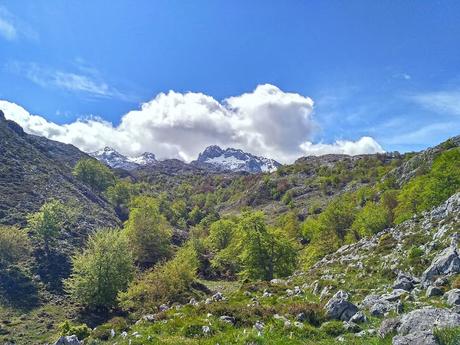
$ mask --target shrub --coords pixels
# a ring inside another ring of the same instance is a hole
[[[63,227],[69,216],[69,210],[59,201],[55,200],[51,200],[42,205],[39,211],[29,215],[27,219],[28,229],[32,234],[35,237],[43,244],[45,252],[49,254],[51,246],[59,235]]]
[[[343,322],[339,321],[330,321],[323,323],[320,328],[320,330],[330,336],[338,336],[344,333],[345,331],[343,324]]]
[[[198,262],[195,252],[191,246],[187,245],[179,250],[175,257],[171,260],[157,265],[150,271],[144,274],[132,282],[126,292],[121,292],[119,296],[120,304],[123,309],[141,313],[155,312],[158,306],[164,303],[175,302],[184,302],[189,296],[192,289],[192,283],[195,281]]]
[[[267,321],[272,319],[273,315],[277,313],[277,311],[274,307],[259,305],[252,306],[244,305],[238,305],[220,302],[221,303],[201,304],[197,307],[197,312],[201,314],[205,314],[209,313],[217,317],[226,315],[235,318],[236,325],[244,327],[252,326],[256,320]]]
[[[29,239],[26,232],[15,227],[9,226],[0,225],[0,267],[6,267],[19,261],[27,256],[31,252],[31,247]]]
[[[420,248],[416,246],[412,246],[409,251],[408,254],[408,260],[411,265],[415,265],[419,263],[424,254],[424,251]]]
[[[91,330],[86,324],[76,325],[72,324],[67,320],[65,321],[59,325],[60,333],[63,336],[76,335],[80,341],[86,338],[91,334]]]
[[[116,299],[118,292],[126,289],[132,277],[134,268],[126,237],[120,230],[106,229],[101,229],[89,237],[86,249],[81,253],[76,255],[72,258],[73,268],[71,276],[65,282],[68,291],[75,300],[88,307],[95,308],[99,307],[108,308],[114,307],[117,301]]]
[[[124,318],[120,317],[114,317],[107,322],[97,327],[92,331],[91,336],[93,339],[107,340],[110,338],[112,329],[118,334],[125,331],[129,328],[128,323]]]
[[[311,303],[305,302],[307,303],[297,303],[289,305],[285,307],[285,312],[295,317],[300,314],[304,314],[304,321],[305,321],[314,326],[318,326],[322,324],[325,320],[325,316],[324,309],[319,304],[315,303]]]
[[[73,171],[74,176],[79,180],[84,183],[90,186],[94,191],[102,192],[115,183],[115,178],[111,170],[105,165],[93,158],[89,158],[78,161]]]

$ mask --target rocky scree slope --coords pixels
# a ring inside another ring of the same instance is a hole
[[[71,206],[77,206],[82,210],[76,224],[76,233],[86,233],[96,227],[115,225],[119,222],[111,207],[106,200],[75,179],[72,173],[72,167],[80,159],[88,156],[73,146],[60,143],[41,137],[26,134],[19,125],[6,119],[0,110],[0,224],[15,224],[24,225],[27,214],[37,211],[48,199],[58,199]]]
[[[382,337],[394,334],[393,345],[434,345],[440,343],[435,335],[436,330],[460,326],[460,290],[457,285],[460,277],[459,235],[460,223],[460,193],[456,193],[441,205],[392,228],[353,244],[343,246],[336,252],[325,257],[313,266],[308,273],[299,273],[299,277],[314,277],[315,281],[308,285],[311,291],[323,300],[329,300],[326,309],[336,318],[349,322],[352,314],[359,311],[370,317],[376,317],[383,320],[378,331]],[[346,289],[346,298],[331,295],[338,289]],[[352,296],[349,303],[348,295]]]

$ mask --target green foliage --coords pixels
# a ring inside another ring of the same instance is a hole
[[[59,325],[60,333],[63,336],[76,335],[80,341],[86,338],[91,334],[91,330],[86,324],[76,325],[72,324],[67,320],[65,321]]]
[[[357,211],[356,217],[351,227],[354,232],[358,235],[357,239],[375,234],[391,225],[391,215],[389,210],[383,205],[379,203],[372,202],[368,202],[358,213]]]
[[[305,267],[309,267],[323,256],[336,250],[345,242],[345,238],[354,220],[355,214],[355,202],[352,195],[346,194],[338,198],[334,199],[320,215],[316,217],[309,217],[304,223],[302,227],[303,236],[310,241],[309,245],[304,249],[301,261]]]
[[[118,180],[115,184],[108,187],[106,193],[106,195],[109,201],[115,208],[115,210],[120,217],[125,221],[128,217],[129,211],[128,207],[132,197],[137,193],[136,189],[134,185],[130,182],[126,180]]]
[[[338,336],[344,333],[345,331],[344,327],[343,322],[339,321],[329,321],[324,323],[323,323],[320,328],[323,332],[330,336]]]
[[[133,199],[131,205],[129,218],[125,225],[126,234],[128,238],[130,248],[137,263],[142,266],[146,267],[151,266],[157,262],[169,256],[171,252],[171,244],[172,230],[165,218],[160,212],[159,204],[154,198],[146,196],[139,196]]]
[[[8,267],[8,266],[16,263],[30,254],[31,250],[30,240],[29,239],[26,232],[14,226],[10,226],[0,225],[0,268]]]
[[[110,308],[116,305],[116,299],[118,292],[126,289],[132,277],[134,269],[132,256],[129,250],[128,241],[126,237],[120,230],[108,229],[101,229],[89,237],[86,249],[81,253],[76,255],[72,258],[73,268],[71,276],[65,282],[67,290],[74,300],[88,307],[93,308],[101,307],[106,308]]]
[[[456,345],[460,344],[460,327],[455,327],[453,328],[435,329],[434,334],[437,341],[440,345]]]
[[[61,233],[62,228],[70,215],[70,211],[59,201],[55,200],[51,200],[42,205],[39,211],[28,216],[27,220],[28,224],[28,229],[32,234],[36,238],[44,245],[45,252],[49,254],[50,247]]]
[[[211,248],[217,250],[223,250],[229,246],[233,238],[233,236],[237,226],[233,221],[225,219],[219,220],[211,224],[209,231],[208,242]]]
[[[241,253],[239,256],[243,270],[242,275],[251,279],[255,279],[270,280],[275,277],[283,277],[289,275],[294,269],[296,265],[296,250],[295,246],[290,239],[285,236],[277,229],[270,229],[266,226],[264,213],[259,212],[245,213],[241,218],[238,229],[240,240]]]
[[[108,340],[111,336],[111,332],[113,329],[117,335],[124,331],[128,330],[128,322],[124,318],[120,317],[114,317],[107,322],[102,325],[96,327],[91,333],[91,339]],[[88,343],[91,344],[91,342]]]
[[[320,326],[326,319],[324,309],[321,305],[316,303],[303,302],[301,303],[296,303],[287,305],[284,309],[286,313],[294,317],[302,313],[304,321],[314,326]]]
[[[420,248],[416,246],[414,246],[410,248],[408,255],[408,259],[411,264],[412,265],[413,265],[417,264],[421,257],[423,257],[424,253],[424,251]]]
[[[115,178],[111,170],[107,166],[93,158],[89,158],[87,159],[83,159],[77,162],[73,172],[77,179],[88,185],[94,190],[100,192],[104,191],[115,183]]]
[[[198,265],[197,255],[191,246],[186,246],[181,248],[173,259],[158,265],[132,282],[126,292],[121,292],[119,296],[120,304],[123,309],[132,311],[139,314],[157,311],[157,308],[160,304],[178,301],[183,303],[192,290],[192,284],[196,279],[196,273]]]
[[[438,205],[460,189],[460,149],[456,148],[441,153],[434,161],[431,170],[426,174],[415,177],[403,187],[398,197],[398,206],[395,211],[396,213],[396,222],[399,223],[411,217],[412,215]]]
[[[277,227],[280,228],[283,233],[287,236],[293,240],[298,240],[301,236],[301,231],[299,222],[297,216],[294,212],[291,211],[284,214],[278,218],[277,223]]]

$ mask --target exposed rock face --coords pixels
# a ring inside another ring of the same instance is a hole
[[[417,332],[409,334],[405,336],[395,336],[393,339],[392,344],[395,345],[438,345],[438,343],[432,332],[428,332],[427,331],[423,332]]]
[[[69,336],[63,336],[58,339],[54,344],[55,345],[83,345],[83,341],[79,341],[79,340],[76,335],[73,335]]]
[[[345,292],[340,290],[329,300],[325,306],[327,316],[333,319],[345,321],[349,321],[358,311],[358,308],[352,303],[348,301],[348,294]]]
[[[444,297],[447,299],[447,303],[451,306],[456,306],[460,305],[460,289],[454,289],[447,292]]]
[[[373,295],[369,295],[367,296],[366,296],[362,303],[363,307],[367,308],[372,316],[383,316],[383,315],[391,310],[395,310],[396,308],[396,304],[391,302],[388,300],[383,297],[385,296]]]
[[[442,289],[438,288],[440,287],[433,286],[429,286],[427,289],[426,293],[426,297],[430,297],[439,296],[443,295]]]
[[[393,344],[437,344],[435,343],[429,342],[431,338],[428,334],[432,334],[433,330],[437,328],[439,329],[460,326],[460,314],[444,309],[428,307],[428,308],[414,310],[402,316],[400,325],[398,328],[398,334],[402,336],[393,341]],[[412,343],[408,341],[412,339]]]
[[[379,336],[383,338],[389,334],[395,332],[400,325],[401,321],[399,316],[398,318],[394,318],[388,319],[383,320],[380,326],[380,328],[378,332]]]
[[[416,283],[414,279],[408,275],[404,274],[399,274],[397,279],[396,280],[393,285],[393,289],[397,289],[404,290],[410,292],[414,287],[415,283]]]
[[[430,285],[437,276],[446,275],[460,272],[460,259],[459,255],[458,250],[455,246],[450,246],[443,251],[433,260],[431,264],[424,272],[422,276],[422,285],[426,286]]]
[[[208,146],[201,154],[200,152],[198,159],[191,163],[199,166],[203,166],[224,171],[244,171],[252,173],[265,172],[271,172],[276,170],[281,164],[272,159],[256,156],[238,149],[231,148],[223,149],[216,145]]]

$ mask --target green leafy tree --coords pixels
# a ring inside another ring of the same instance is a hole
[[[116,306],[118,292],[126,290],[133,276],[134,269],[133,260],[129,249],[127,237],[119,230],[115,229],[100,229],[89,237],[86,248],[82,253],[75,255],[72,259],[73,268],[71,275],[65,282],[66,288],[74,300],[90,308],[110,308]]]
[[[73,171],[73,173],[77,179],[90,186],[94,190],[98,192],[102,192],[115,183],[115,177],[111,170],[105,165],[93,158],[79,160]]]
[[[174,258],[158,265],[132,282],[126,292],[121,292],[119,295],[120,304],[123,309],[139,314],[151,312],[156,312],[159,305],[170,302],[179,302],[183,303],[189,299],[192,289],[192,284],[197,278],[198,258],[192,246],[186,245],[179,250]]]
[[[129,218],[125,225],[126,232],[129,242],[129,246],[133,253],[135,259],[138,264],[145,267],[151,266],[157,262],[169,256],[172,250],[171,245],[172,229],[167,221],[160,211],[159,204],[154,198],[146,196],[139,196],[133,199],[131,205]]]
[[[234,232],[237,226],[232,220],[223,219],[215,222],[211,224],[209,231],[208,242],[212,249],[219,250],[223,250],[229,246],[233,238]]]
[[[46,254],[50,254],[50,249],[61,232],[64,225],[69,219],[71,217],[70,212],[64,204],[56,200],[51,200],[42,205],[39,211],[28,216],[27,221],[28,225],[27,226],[32,235],[42,243]]]
[[[295,267],[296,263],[296,248],[293,242],[281,232],[277,230],[268,228],[265,222],[265,217],[262,212],[246,213],[240,221],[238,229],[240,236],[240,241],[241,253],[239,256],[243,270],[242,276],[254,279],[270,280],[275,277],[280,277],[289,275]]]
[[[26,232],[14,226],[10,226],[0,225],[0,270],[16,263],[29,255],[31,251],[31,247],[29,239]]]
[[[106,193],[108,199],[111,204],[115,207],[115,211],[122,220],[127,220],[129,213],[129,204],[132,197],[136,192],[135,188],[131,182],[124,180],[119,180],[115,184],[108,187]]]

